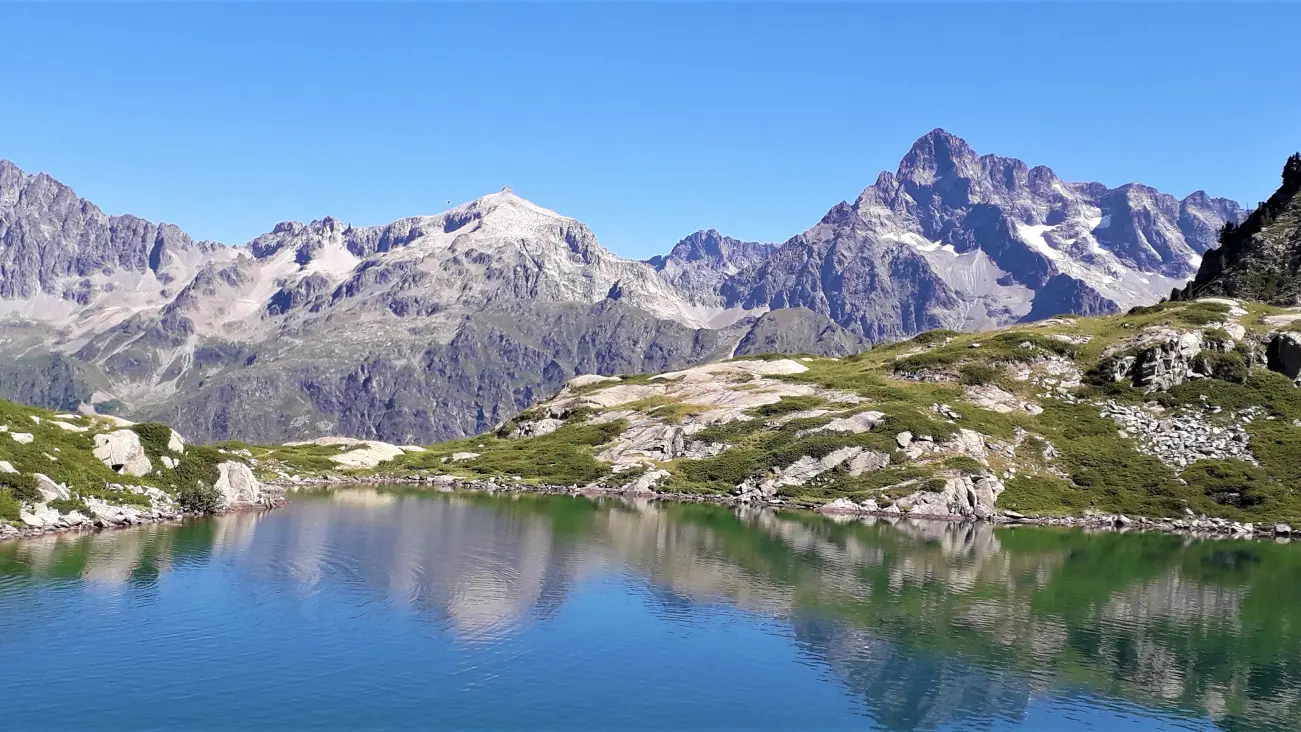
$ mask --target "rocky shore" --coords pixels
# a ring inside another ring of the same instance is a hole
[[[647,490],[634,491],[597,485],[579,486],[461,478],[448,475],[426,476],[332,476],[328,478],[301,478],[295,481],[273,481],[266,484],[280,489],[339,486],[400,484],[425,487],[439,492],[528,493],[545,495],[604,496],[687,503],[702,503],[753,508],[762,506],[774,509],[805,510],[839,520],[856,520],[860,519],[990,523],[1001,526],[1048,526],[1099,531],[1168,533],[1206,538],[1271,539],[1290,542],[1294,529],[1288,524],[1245,523],[1207,516],[1188,515],[1182,518],[1153,518],[1089,512],[1082,516],[1026,516],[1011,510],[1004,510],[986,517],[966,517],[905,512],[894,506],[873,511],[850,501],[834,501],[819,508],[813,508],[778,499],[755,501],[748,497],[735,495],[670,493]]]
[[[261,502],[226,506],[210,513],[186,511],[176,508],[147,509],[130,506],[111,506],[104,504],[104,510],[91,517],[84,516],[77,512],[52,517],[41,526],[28,525],[20,527],[0,522],[0,541],[37,537],[52,534],[75,532],[92,532],[161,523],[179,523],[185,519],[239,512],[268,510],[281,506],[286,502],[283,496],[264,498]],[[97,506],[91,505],[92,513]]]

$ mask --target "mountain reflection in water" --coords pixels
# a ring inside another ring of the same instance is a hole
[[[297,495],[286,509],[88,535],[64,535],[0,544],[0,647],[11,662],[0,667],[0,683],[24,693],[8,721],[18,726],[84,726],[89,712],[110,728],[116,719],[93,700],[129,660],[134,670],[157,665],[157,680],[136,690],[180,722],[190,707],[212,706],[194,719],[213,725],[414,726],[851,726],[896,729],[1106,729],[1122,721],[1179,729],[1301,729],[1301,545],[1071,531],[933,522],[838,522],[811,515],[693,505],[557,497],[438,494],[368,489]],[[481,701],[494,686],[506,700],[497,708]],[[176,678],[173,668],[207,668],[193,679]],[[372,693],[384,703],[358,717]],[[148,706],[119,724],[149,720]],[[211,676],[208,697],[190,687]],[[622,689],[628,698],[615,705],[608,695]]]

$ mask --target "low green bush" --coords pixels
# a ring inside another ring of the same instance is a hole
[[[90,510],[86,503],[79,497],[74,497],[66,499],[57,499],[49,501],[48,505],[62,514],[66,514],[77,511],[84,515],[90,516]]]
[[[25,474],[0,473],[0,489],[6,489],[15,500],[24,503],[33,503],[39,501],[42,497],[38,487],[38,481],[34,475]]]
[[[187,511],[202,514],[213,514],[221,508],[223,501],[223,496],[215,487],[201,482],[197,482],[181,486],[176,495],[177,501],[181,507]]]
[[[0,519],[12,522],[16,522],[20,520],[21,504],[12,494],[8,488],[0,488]]]

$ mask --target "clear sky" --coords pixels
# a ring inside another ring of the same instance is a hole
[[[1252,204],[1273,192],[1285,156],[1301,146],[1301,88],[1295,60],[1301,5],[829,4],[731,4],[433,5],[0,5],[0,156],[58,178],[107,210],[177,223],[194,236],[238,244],[279,222],[333,216],[361,226],[435,212],[510,184],[517,194],[588,223],[605,246],[627,256],[650,257],[696,229],[713,227],[739,238],[778,242],[811,226],[837,201],[854,198],[883,169],[893,170],[914,139],[937,126],[964,137],[975,149],[1051,166],[1066,179],[1146,183],[1180,196],[1200,188]]]

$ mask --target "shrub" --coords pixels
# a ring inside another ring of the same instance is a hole
[[[20,520],[21,503],[12,495],[10,491],[7,489],[0,489],[0,519],[16,522]]]
[[[944,329],[935,329],[918,334],[905,343],[912,345],[924,346],[942,342],[955,337],[962,335],[962,334],[952,330]]]
[[[979,386],[993,383],[997,381],[1001,374],[1000,370],[990,365],[977,363],[971,363],[963,366],[960,370],[960,383],[969,386]]]
[[[177,494],[177,500],[181,507],[187,511],[202,514],[209,514],[214,513],[221,508],[223,501],[223,496],[216,488],[205,483],[196,481],[190,484],[182,486]]]
[[[715,456],[697,460],[684,460],[676,462],[672,467],[672,472],[683,481],[703,490],[718,492],[728,492],[747,478],[765,472],[768,466],[761,452],[752,448],[739,446],[730,448]]]
[[[1185,469],[1181,476],[1189,486],[1221,505],[1232,505],[1246,508],[1261,503],[1264,499],[1257,489],[1264,488],[1271,482],[1265,470],[1243,460],[1200,460]]]
[[[964,454],[946,459],[943,464],[946,469],[956,470],[966,473],[980,473],[986,470],[986,466],[982,464],[977,460]]]
[[[172,431],[169,426],[158,423],[140,423],[129,428],[137,434],[146,453],[153,460],[157,460],[160,456],[172,454],[167,448]]]
[[[90,515],[90,509],[80,497],[74,497],[66,499],[59,499],[51,500],[48,505],[62,514],[70,513],[74,511],[78,511],[84,515]]]
[[[38,487],[38,482],[34,475],[3,473],[0,477],[0,489],[7,489],[12,497],[21,503],[32,503],[40,501],[42,497]]]
[[[788,396],[775,403],[759,406],[752,411],[755,415],[763,417],[773,417],[794,412],[810,410],[822,406],[826,402],[822,398],[814,396]]]
[[[1217,379],[1237,383],[1245,383],[1248,377],[1249,367],[1242,354],[1235,351],[1231,352],[1202,351],[1194,358],[1192,366],[1197,371]]]

